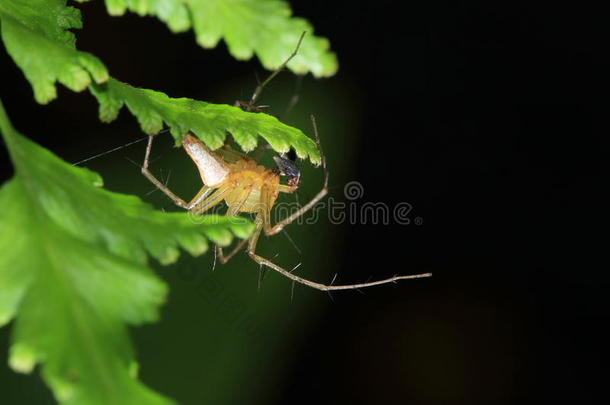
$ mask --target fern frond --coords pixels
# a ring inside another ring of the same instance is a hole
[[[15,371],[30,373],[37,363],[42,365],[42,376],[60,402],[66,404],[164,404],[171,402],[149,389],[135,379],[136,364],[127,333],[127,324],[136,325],[157,320],[159,307],[164,301],[168,287],[147,266],[149,255],[165,264],[176,261],[181,247],[196,256],[206,251],[209,240],[221,245],[230,243],[234,235],[247,238],[253,225],[243,218],[203,216],[196,223],[185,213],[165,213],[154,209],[134,196],[113,193],[103,189],[101,177],[94,172],[67,164],[47,150],[22,136],[13,129],[0,102],[0,129],[15,167],[15,177],[0,187],[0,326],[15,319],[9,363]]]

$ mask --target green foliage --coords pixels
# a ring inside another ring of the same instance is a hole
[[[24,73],[33,88],[36,101],[43,104],[51,101],[57,97],[55,82],[58,81],[74,91],[83,91],[93,80],[98,83],[108,80],[108,73],[104,65],[94,55],[76,50],[74,34],[67,30],[81,27],[80,11],[72,7],[66,7],[66,0],[11,0],[0,2],[1,35],[8,52]]]
[[[59,401],[66,404],[161,404],[170,402],[135,380],[136,367],[125,324],[137,325],[158,319],[158,307],[165,299],[166,287],[147,266],[147,253],[165,264],[176,261],[179,246],[196,256],[207,249],[207,238],[223,246],[231,242],[232,233],[246,238],[253,227],[246,219],[214,216],[200,217],[196,224],[184,213],[162,213],[143,203],[137,197],[113,193],[100,188],[102,180],[96,173],[69,165],[48,151],[23,137],[12,128],[0,103],[0,128],[16,170],[16,176],[0,188],[0,287],[0,326],[15,318],[9,365],[16,371],[30,372],[37,363],[43,363],[42,374]]]
[[[246,151],[254,150],[259,135],[266,139],[273,149],[279,152],[287,152],[292,145],[300,158],[309,158],[315,164],[320,163],[320,157],[314,142],[297,129],[286,125],[269,115],[244,112],[238,108],[225,105],[216,105],[185,98],[171,98],[160,92],[135,88],[110,78],[103,64],[92,55],[75,50],[75,37],[68,29],[81,27],[80,12],[76,9],[65,6],[65,0],[10,0],[0,4],[0,16],[3,39],[10,54],[32,84],[37,102],[47,103],[56,97],[55,81],[59,81],[74,91],[80,91],[88,87],[100,103],[100,118],[106,122],[114,120],[122,106],[126,104],[130,112],[135,115],[145,133],[155,133],[161,130],[164,122],[168,124],[177,143],[190,130],[213,149],[222,146],[227,131],[233,135],[237,143]],[[164,15],[172,10],[176,0],[159,1],[120,1],[108,2],[109,10],[119,10],[118,5],[123,4],[142,14],[156,10],[157,14]],[[297,58],[297,67],[305,61],[326,60],[326,54],[311,53],[306,45],[312,42],[305,41]],[[270,60],[285,54],[278,47],[268,44],[260,48],[270,50]],[[237,42],[251,40],[250,36],[236,35]],[[201,7],[209,2],[192,2],[192,7]],[[288,54],[293,51],[298,39],[297,34]],[[302,30],[289,30],[287,35],[294,31],[300,34]],[[279,64],[286,58],[282,56],[278,59]],[[242,26],[235,22],[235,30]],[[311,36],[312,41],[322,41]],[[266,28],[274,24],[263,24]],[[302,21],[290,19],[286,21]]]
[[[111,78],[107,83],[100,85],[92,85],[91,90],[100,103],[100,119],[108,123],[116,118],[122,106],[126,104],[130,112],[137,117],[144,132],[154,134],[161,130],[164,122],[169,126],[173,135],[178,142],[189,131],[194,133],[213,149],[223,146],[227,130],[231,133],[238,144],[246,151],[254,149],[257,144],[257,135],[262,136],[276,151],[287,152],[292,145],[300,158],[308,158],[315,163],[320,163],[320,156],[314,141],[303,134],[300,130],[286,125],[270,115],[244,112],[239,108],[227,105],[207,103],[186,98],[171,98],[162,93],[151,90],[135,88]]]
[[[230,52],[235,58],[243,60],[250,59],[255,53],[265,68],[272,70],[280,66],[294,50],[303,30],[308,32],[300,48],[299,53],[288,65],[289,69],[298,74],[312,73],[318,77],[327,77],[336,73],[338,66],[335,54],[329,51],[329,43],[327,39],[313,36],[313,27],[304,19],[291,17],[292,12],[288,3],[282,0],[105,0],[110,15],[122,15],[128,9],[140,15],[154,15],[167,24],[173,32],[186,31],[192,26],[195,32],[197,43],[206,48],[214,48],[220,39],[224,39]]]

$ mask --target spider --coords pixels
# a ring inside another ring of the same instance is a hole
[[[201,215],[223,201],[228,205],[226,216],[234,216],[244,212],[257,214],[254,220],[255,228],[250,237],[241,241],[226,257],[221,248],[217,246],[217,252],[220,263],[225,264],[247,244],[247,254],[261,266],[267,266],[294,281],[322,291],[353,289],[368,287],[406,279],[429,277],[430,273],[414,275],[397,276],[373,282],[345,285],[327,285],[302,278],[286,270],[267,259],[256,254],[257,243],[262,232],[268,237],[276,234],[310,209],[328,193],[328,175],[325,158],[322,152],[315,119],[312,115],[312,122],[324,173],[323,187],[311,200],[291,215],[272,226],[270,220],[272,207],[280,193],[294,193],[298,188],[300,173],[291,159],[276,155],[274,159],[278,167],[270,169],[264,167],[248,156],[227,147],[223,148],[216,152],[211,150],[201,141],[190,134],[184,137],[181,145],[197,166],[204,186],[188,204],[157,179],[148,169],[153,137],[149,135],[142,172],[149,180],[178,206],[196,215]],[[281,184],[280,177],[288,177],[287,184]]]
[[[241,241],[226,257],[221,247],[216,247],[216,253],[220,263],[225,264],[247,244],[247,254],[260,266],[266,266],[297,282],[322,291],[355,289],[383,284],[400,280],[430,277],[430,273],[392,277],[377,281],[345,285],[327,285],[302,278],[255,253],[261,232],[268,236],[275,235],[306,212],[327,195],[329,177],[315,119],[312,114],[311,119],[317,147],[321,157],[321,165],[324,174],[323,187],[311,200],[291,215],[274,225],[271,224],[271,210],[280,193],[293,193],[299,188],[300,172],[290,155],[282,154],[273,158],[278,167],[269,169],[259,165],[254,158],[234,150],[227,145],[215,151],[210,150],[204,143],[188,133],[182,140],[182,146],[198,168],[203,185],[200,191],[188,203],[176,195],[149,171],[149,159],[154,135],[149,136],[144,160],[141,171],[151,182],[178,206],[196,215],[200,215],[224,201],[228,207],[226,216],[234,216],[244,212],[256,214],[254,221],[255,228],[250,237]],[[263,113],[262,107],[254,105],[262,90],[287,64],[296,54],[305,34],[303,32],[295,50],[282,65],[271,74],[263,83],[258,86],[249,102],[238,101],[235,105],[247,111]],[[287,177],[286,185],[281,183],[281,177]]]

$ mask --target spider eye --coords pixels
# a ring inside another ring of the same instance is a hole
[[[298,168],[295,163],[291,160],[282,156],[274,156],[273,158],[277,165],[280,171],[280,175],[287,176],[293,178],[297,178],[300,176],[300,172]]]

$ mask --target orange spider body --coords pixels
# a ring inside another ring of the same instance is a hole
[[[267,229],[270,225],[268,221],[270,211],[280,192],[290,193],[297,189],[298,184],[280,185],[280,176],[277,169],[268,169],[258,164],[248,156],[227,148],[223,148],[217,151],[212,151],[200,140],[188,134],[183,140],[183,147],[198,168],[204,186],[188,205],[188,209],[192,212],[198,214],[225,200],[228,207],[227,215],[235,215],[241,212],[261,214],[261,221]]]

